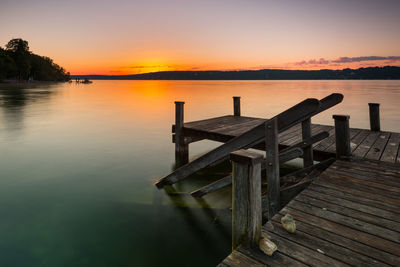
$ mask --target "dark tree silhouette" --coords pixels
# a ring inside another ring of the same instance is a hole
[[[28,42],[20,38],[16,38],[9,41],[6,45],[5,50],[0,48],[0,79],[13,78],[20,80],[26,80],[31,79],[43,81],[66,81],[70,79],[69,73],[68,73],[61,67],[53,62],[53,60],[47,57],[43,57],[30,52]]]
[[[9,41],[6,46],[6,50],[13,52],[25,53],[29,52],[29,47],[28,42],[22,39],[18,38],[17,38]]]

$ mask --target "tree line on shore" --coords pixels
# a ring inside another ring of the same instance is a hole
[[[4,49],[0,47],[0,81],[5,80],[9,80],[26,81],[30,80],[43,81],[68,81],[70,78],[70,73],[60,66],[53,62],[51,58],[44,56],[37,55],[29,51],[29,47],[28,42],[19,38],[10,40],[6,45]]]
[[[387,66],[383,67],[372,67],[355,69],[329,70],[283,70],[275,69],[253,70],[229,71],[168,71],[149,73],[126,75],[73,75],[72,78],[78,78],[82,79],[86,78],[90,79],[113,80],[345,80],[350,79],[354,80],[359,79],[367,79],[371,80],[386,79],[400,79],[400,67],[392,66]]]

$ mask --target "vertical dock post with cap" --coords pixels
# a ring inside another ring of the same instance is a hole
[[[257,247],[261,236],[262,218],[261,193],[261,165],[263,158],[262,154],[257,153],[246,150],[238,150],[230,154],[230,158],[232,162],[233,173],[232,178],[233,185],[232,196],[233,207],[232,212],[232,251],[240,245],[241,247],[248,248]]]
[[[350,135],[349,122],[350,116],[346,115],[333,115],[333,118],[335,122],[336,148],[336,154],[337,158],[348,158],[351,156],[350,139]]]
[[[380,104],[378,103],[369,103],[369,111],[370,125],[370,129],[373,131],[380,131]]]
[[[179,101],[175,101],[175,157],[176,167],[179,167],[188,163],[189,156],[188,149],[188,144],[186,144],[184,135],[183,131],[184,119],[184,103],[186,102]]]

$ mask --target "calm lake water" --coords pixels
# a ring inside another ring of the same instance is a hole
[[[230,189],[208,195],[200,201],[178,193],[190,191],[225,174],[228,168],[218,168],[205,178],[198,177],[181,183],[167,190],[157,190],[152,184],[154,180],[169,173],[174,164],[174,147],[171,141],[171,126],[174,122],[174,100],[185,101],[185,120],[189,121],[232,113],[232,96],[242,96],[242,114],[247,116],[270,117],[308,97],[321,98],[333,92],[344,93],[344,102],[316,117],[313,121],[333,125],[332,114],[349,114],[351,127],[369,128],[367,102],[381,102],[381,124],[383,130],[400,131],[400,81],[95,81],[88,85],[71,83],[18,88],[0,85],[0,266],[214,266],[229,253],[231,244]],[[190,156],[195,157],[217,145],[213,142],[203,141],[190,145]]]

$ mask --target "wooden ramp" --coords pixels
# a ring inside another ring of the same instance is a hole
[[[336,161],[305,189],[291,201],[268,222],[262,226],[262,236],[268,236],[277,245],[278,249],[271,258],[257,249],[238,249],[232,252],[219,266],[346,266],[400,266],[400,166],[375,160],[363,159],[348,161],[340,160]],[[289,212],[295,219],[297,230],[292,234],[285,231],[280,222],[281,217]],[[371,144],[388,142],[393,134],[389,133],[385,138],[379,137]],[[377,158],[382,159],[384,152]],[[367,158],[370,148],[365,154]],[[369,133],[363,140],[368,139]]]
[[[184,123],[183,129],[185,137],[191,138],[193,140],[200,140],[205,139],[222,142],[226,142],[248,131],[263,122],[267,121],[267,119],[240,116],[228,115],[226,116],[191,122]],[[381,131],[373,131],[364,129],[350,128],[351,151],[354,156],[400,164],[399,148],[400,140],[400,133]],[[312,136],[325,131],[329,132],[329,137],[313,145],[314,157],[317,160],[322,160],[334,156],[336,152],[335,139],[335,131],[334,126],[316,124],[312,124]],[[301,141],[302,137],[301,128],[301,124],[297,125],[279,134],[278,138],[279,142],[280,148],[284,148],[289,147]]]

